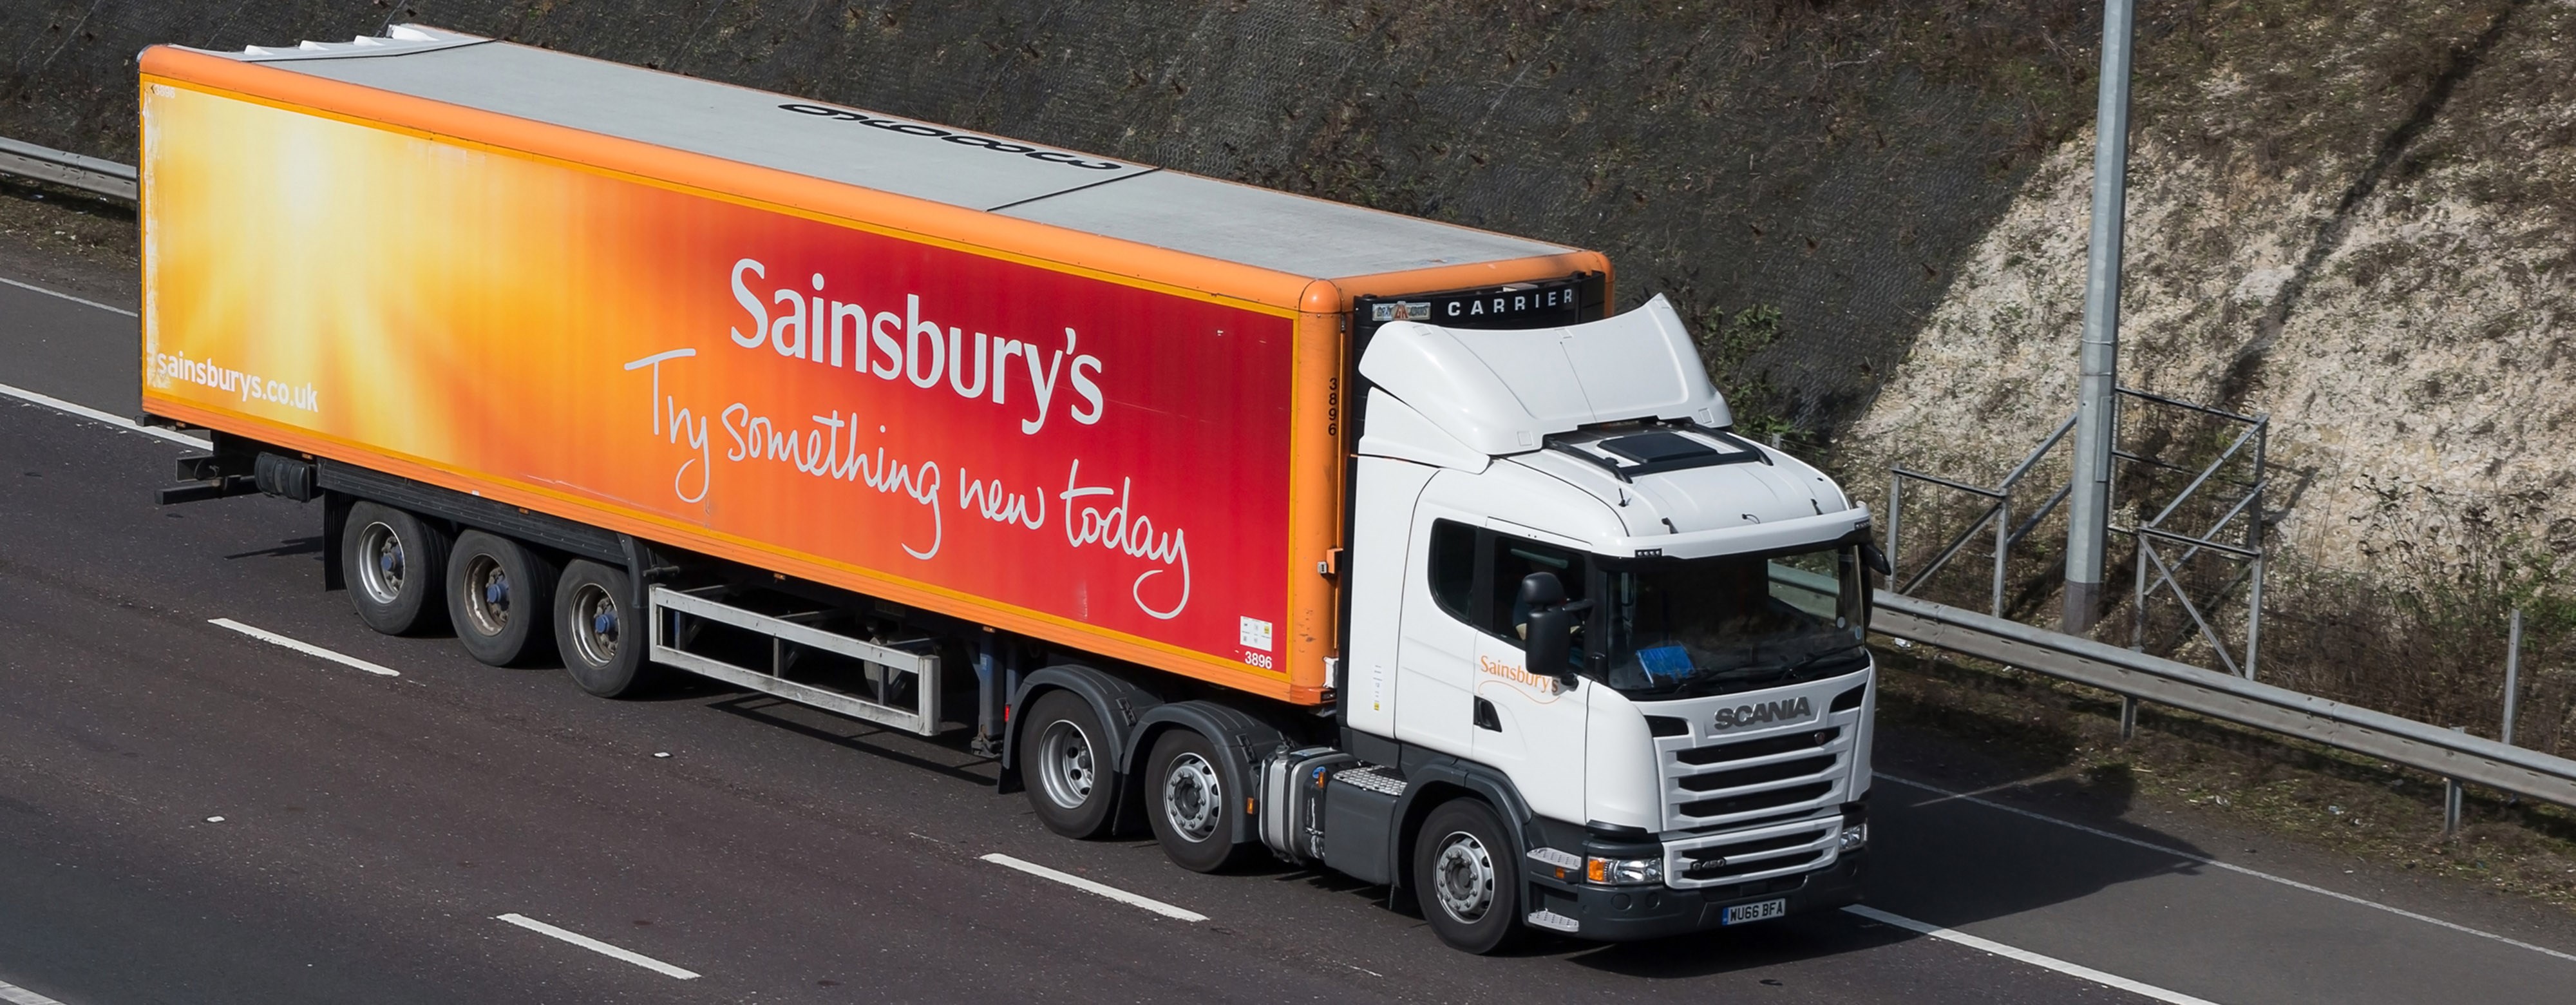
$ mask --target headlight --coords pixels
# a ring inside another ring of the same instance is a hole
[[[1658,858],[1615,859],[1611,858],[1589,857],[1586,861],[1586,876],[1591,883],[1607,885],[1636,885],[1659,884],[1663,882],[1663,860]]]
[[[1867,803],[1863,801],[1854,801],[1842,804],[1841,811],[1844,825],[1838,834],[1838,847],[1840,852],[1849,852],[1865,847],[1869,839]]]

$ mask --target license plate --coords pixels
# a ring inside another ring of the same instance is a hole
[[[1766,901],[1732,906],[1725,909],[1722,918],[1722,925],[1733,925],[1782,917],[1786,912],[1787,899],[1783,898]]]

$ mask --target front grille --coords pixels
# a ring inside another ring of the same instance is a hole
[[[1802,869],[1824,858],[1826,851],[1812,849],[1790,857],[1741,862],[1721,858],[1695,861],[1684,868],[1683,875],[1694,880],[1721,881],[1758,872],[1765,872],[1783,869]]]
[[[1704,773],[1684,777],[1679,783],[1683,789],[1696,792],[1715,791],[1812,776],[1829,769],[1836,763],[1836,757],[1828,754],[1754,767]]]
[[[1734,833],[1679,840],[1668,844],[1666,867],[1670,884],[1684,888],[1708,888],[1728,884],[1742,884],[1748,889],[1763,881],[1779,880],[1796,883],[1800,874],[1833,864],[1839,853],[1840,815],[1749,828]]]
[[[1685,700],[1668,704],[1648,703],[1640,710],[1664,728],[1653,729],[1659,776],[1663,831],[1707,835],[1727,830],[1740,839],[1755,833],[1778,833],[1777,827],[1800,827],[1848,799],[1852,764],[1867,741],[1866,702],[1836,702],[1835,698],[1857,693],[1866,698],[1867,676],[1818,682],[1803,690],[1765,693],[1762,698],[1826,710],[1822,718],[1795,724],[1720,730],[1713,715],[1722,701]],[[1686,732],[1674,733],[1672,725],[1686,726]]]
[[[1695,864],[1732,857],[1740,857],[1757,853],[1799,847],[1813,842],[1815,835],[1810,831],[1799,831],[1774,837],[1710,847],[1693,852],[1688,856]]]
[[[1680,751],[1674,757],[1684,764],[1699,766],[1743,760],[1827,746],[1841,734],[1839,727],[1732,744],[1719,744]]]
[[[1815,782],[1797,786],[1715,799],[1698,800],[1681,804],[1679,810],[1683,815],[1691,817],[1721,817],[1775,808],[1814,800],[1832,791],[1835,786],[1830,782]]]

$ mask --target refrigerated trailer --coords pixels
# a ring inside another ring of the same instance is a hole
[[[1613,317],[1609,261],[1598,253],[1213,180],[1080,151],[411,25],[379,37],[224,53],[161,45],[141,54],[144,408],[150,421],[210,430],[212,451],[184,459],[167,504],[259,492],[322,504],[328,589],[346,589],[361,620],[384,633],[449,632],[486,664],[560,661],[580,688],[615,698],[682,671],[919,734],[965,733],[1050,829],[1079,839],[1146,827],[1180,866],[1216,872],[1263,853],[1385,885],[1453,946],[1487,952],[1532,927],[1611,941],[1702,930],[1853,902],[1864,862],[1875,669],[1867,648],[1870,514],[1809,464],[1738,435],[1678,316],[1660,296]]]

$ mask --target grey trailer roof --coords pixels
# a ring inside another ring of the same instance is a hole
[[[1564,253],[1565,247],[1201,177],[1068,150],[436,29],[404,24],[377,38],[211,54],[381,90],[1074,229],[1307,277],[1331,278]]]

